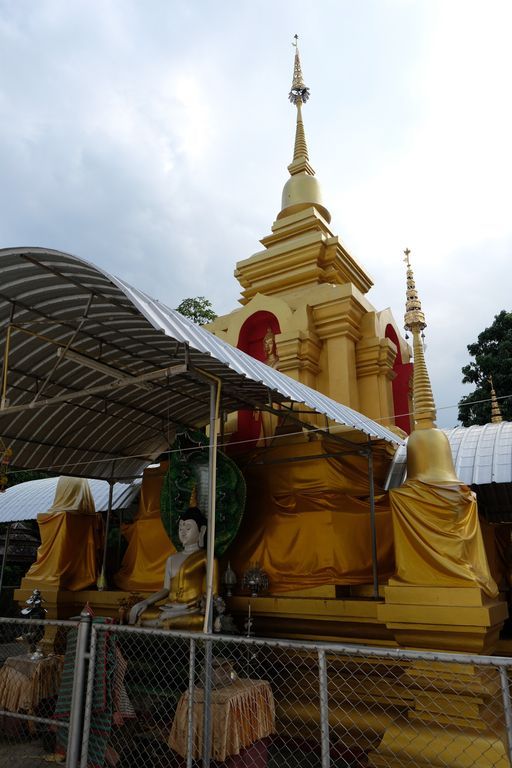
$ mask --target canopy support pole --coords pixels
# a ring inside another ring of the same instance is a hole
[[[368,460],[369,492],[370,490],[370,518],[371,536],[372,558],[373,590],[373,599],[379,599],[379,594],[378,572],[377,561],[377,544],[376,527],[375,504],[374,479],[373,462],[373,455],[371,447],[369,447],[367,456]]]
[[[210,380],[210,423],[208,476],[209,482],[208,505],[207,548],[206,603],[203,631],[207,635],[211,634],[213,619],[213,602],[214,580],[216,493],[217,426],[219,413],[221,380],[209,376]],[[212,641],[207,639],[205,644],[204,677],[203,746],[203,768],[210,766],[211,752],[211,709]]]
[[[4,544],[4,549],[1,567],[0,574],[0,595],[3,588],[3,584],[5,565],[6,565],[7,555],[10,537],[12,523],[8,523],[6,530]]]
[[[107,588],[106,573],[106,566],[108,543],[108,539],[113,500],[113,491],[115,483],[113,479],[115,464],[113,460],[112,465],[111,477],[109,480],[109,491],[107,513],[104,535],[104,542],[103,551],[102,566],[97,585],[98,590],[102,591]]]
[[[7,402],[7,392],[8,370],[8,361],[10,349],[10,341],[15,309],[15,305],[13,302],[11,305],[10,317],[6,332],[6,336],[4,350],[4,354],[2,376],[2,381],[0,401],[0,409],[5,409]]]

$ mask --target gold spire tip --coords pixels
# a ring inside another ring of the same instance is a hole
[[[490,376],[488,380],[491,390],[491,423],[501,423],[503,420],[500,408],[494,387],[493,382],[492,376]]]
[[[289,93],[289,101],[295,105],[305,104],[309,98],[310,94],[310,89],[305,85],[302,72],[298,44],[298,35],[295,33],[292,45],[295,49],[294,66],[291,90]]]
[[[404,252],[407,269],[407,291],[406,312],[404,318],[406,331],[411,331],[413,335],[413,350],[414,358],[413,381],[413,396],[415,428],[423,429],[435,427],[436,409],[424,354],[424,350],[420,334],[426,326],[424,314],[415,284],[413,272],[410,262],[410,249],[406,248]]]
[[[409,257],[411,252],[407,247],[403,252],[405,256],[404,260],[407,266],[407,291],[406,312],[404,318],[404,327],[406,331],[411,331],[416,330],[423,331],[426,326],[425,317],[422,308],[418,293],[416,289],[413,272]]]

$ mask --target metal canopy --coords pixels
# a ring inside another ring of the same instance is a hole
[[[241,352],[168,307],[91,264],[62,252],[38,248],[0,249],[0,340],[4,361],[4,379],[0,393],[7,397],[0,412],[0,438],[13,449],[13,464],[27,468],[54,469],[61,473],[94,478],[127,478],[139,475],[144,467],[172,443],[177,428],[207,425],[210,414],[210,386],[214,376],[221,381],[221,409],[226,412],[242,409],[266,409],[272,404],[304,403],[308,409],[359,433],[353,439],[377,439],[400,445],[402,441],[386,428]]]
[[[449,430],[443,430],[449,441],[457,477],[468,486],[480,486],[492,483],[512,484],[512,421],[465,427],[456,427]],[[406,444],[403,444],[395,453],[386,484],[386,489],[398,487],[405,481],[407,472],[406,461]]]
[[[23,482],[9,488],[0,496],[0,523],[7,523],[31,520],[35,520],[38,514],[45,512],[53,505],[58,477],[51,477]],[[113,489],[112,510],[127,508],[140,490],[141,481],[137,479],[130,483],[116,483]],[[109,488],[109,482],[92,478],[89,483],[97,512],[108,510]]]

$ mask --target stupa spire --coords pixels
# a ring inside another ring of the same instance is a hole
[[[289,101],[297,107],[297,119],[293,161],[289,168],[291,175],[305,170],[314,176],[314,171],[312,167],[304,168],[304,160],[309,166],[309,157],[302,116],[302,104],[306,103],[310,95],[310,90],[305,84],[303,76],[298,45],[298,35],[294,35],[294,41],[295,53],[293,75],[291,89],[289,93]]]
[[[290,178],[284,187],[282,199],[282,209],[277,218],[314,206],[329,223],[331,218],[329,213],[322,203],[322,197],[319,184],[316,178],[314,169],[310,163],[302,114],[302,107],[308,100],[310,96],[310,89],[306,86],[303,75],[298,45],[298,35],[295,35],[293,45],[295,49],[292,83],[289,93],[289,100],[297,109],[296,129],[293,156],[293,160],[288,167]]]
[[[491,423],[501,423],[503,420],[499,404],[497,398],[493,383],[492,375],[488,380],[491,388]]]
[[[413,379],[413,400],[415,429],[429,429],[435,427],[436,408],[429,376],[426,364],[422,340],[423,330],[427,325],[415,284],[413,272],[409,259],[410,251],[407,247],[404,252],[407,265],[407,293],[406,310],[404,318],[406,331],[411,331],[413,338],[414,366]]]

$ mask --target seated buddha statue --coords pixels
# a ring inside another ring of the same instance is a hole
[[[206,531],[206,519],[198,507],[190,507],[179,517],[178,536],[184,549],[169,556],[166,562],[163,588],[145,599],[135,604],[130,612],[128,623],[163,628],[198,630],[202,628],[204,617],[201,611],[201,599],[206,591],[206,569],[207,559],[204,547],[204,539]],[[218,578],[216,564],[214,574],[214,594],[218,593]]]

